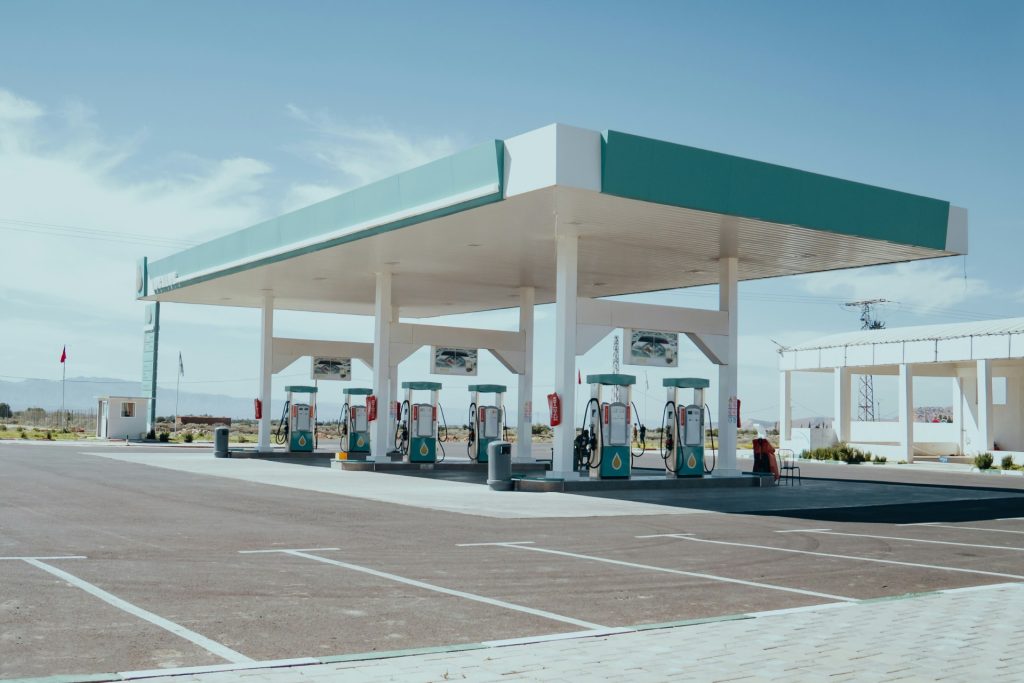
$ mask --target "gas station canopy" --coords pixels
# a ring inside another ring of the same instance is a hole
[[[272,290],[276,309],[373,314],[376,272],[391,272],[393,304],[408,318],[515,307],[522,287],[535,287],[537,304],[555,301],[556,236],[568,230],[579,236],[578,295],[593,298],[719,283],[719,258],[737,257],[739,281],[963,254],[967,246],[967,213],[943,201],[615,131],[601,133],[556,124],[505,140],[492,141],[154,261],[140,263],[136,287],[139,298],[155,301],[257,307]]]

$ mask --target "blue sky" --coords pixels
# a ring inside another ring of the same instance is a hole
[[[534,3],[151,2],[6,2],[0,4],[0,269],[0,377],[56,377],[60,347],[69,344],[72,375],[139,377],[142,305],[132,300],[133,264],[138,255],[163,256],[184,241],[203,240],[486,139],[503,138],[555,121],[591,128],[628,131],[950,200],[971,210],[971,256],[914,265],[746,284],[741,287],[741,397],[757,418],[778,415],[773,339],[786,343],[857,327],[856,316],[837,305],[844,299],[881,296],[899,301],[881,311],[890,326],[1021,315],[1024,286],[1017,276],[1024,209],[1024,96],[1019,84],[1024,65],[1024,5],[1017,2],[814,3],[810,2]],[[253,312],[167,306],[162,350],[162,384],[173,383],[173,359],[179,349],[187,360],[189,389],[251,396],[255,390],[257,317]],[[279,318],[278,334],[369,337],[360,321],[285,314]],[[813,384],[795,413],[830,414],[829,388]],[[651,301],[713,306],[713,291],[652,295]],[[607,370],[610,340],[579,361],[583,370]],[[104,241],[67,236],[41,224],[108,231]],[[471,324],[512,326],[514,316],[497,314],[471,319]],[[541,351],[538,366],[538,395],[552,364]],[[426,368],[416,356],[403,364],[403,380]],[[711,371],[695,354],[688,356],[693,375]],[[489,362],[481,367],[496,380],[515,383]],[[446,405],[461,407],[461,390]]]

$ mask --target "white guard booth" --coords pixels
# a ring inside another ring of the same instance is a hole
[[[136,280],[139,300],[252,307],[262,310],[259,398],[268,406],[274,355],[273,315],[279,309],[373,315],[372,371],[378,417],[395,408],[398,364],[423,345],[457,346],[490,350],[517,379],[516,425],[518,461],[531,458],[531,422],[548,421],[548,410],[533,405],[534,305],[554,304],[556,336],[537,349],[553,358],[555,373],[538,381],[552,388],[563,417],[554,434],[552,477],[571,477],[577,406],[573,405],[578,357],[615,328],[682,333],[720,369],[709,390],[716,395],[721,454],[716,475],[736,475],[738,281],[963,254],[967,244],[967,212],[942,201],[616,131],[599,132],[555,124],[504,140],[491,141],[152,262],[142,259]],[[719,287],[719,304],[711,310],[623,302],[607,297],[713,284]],[[518,307],[520,321],[515,332],[426,325],[417,319]],[[373,422],[371,458],[383,459],[389,446],[389,419]],[[264,409],[259,432],[259,450],[270,450],[270,413]]]
[[[119,439],[141,439],[146,436],[150,397],[142,397],[106,396],[97,398],[97,415],[96,436],[100,438]]]

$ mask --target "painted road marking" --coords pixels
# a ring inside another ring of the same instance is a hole
[[[264,550],[249,550],[239,551],[240,554],[254,554],[275,553],[306,552],[331,551],[341,550],[340,548],[334,547],[323,547],[321,548],[287,548]]]
[[[508,545],[514,545],[533,544],[533,541],[508,541],[506,542],[491,542],[469,543],[456,544],[456,547],[472,547],[485,546]]]
[[[25,562],[51,574],[77,587],[119,609],[151,623],[169,632],[193,643],[213,654],[235,664],[252,662],[252,659],[202,635],[128,602],[84,580],[35,558],[25,558]]]
[[[1020,575],[963,568],[909,562],[876,558],[811,551],[743,543],[726,541],[722,541],[669,534],[664,534],[663,537],[673,537],[688,541],[757,549],[834,558],[920,568],[1000,577],[1020,580],[1024,580],[1024,575]]]
[[[801,529],[796,529],[776,530],[775,533],[788,533],[811,532],[822,532],[831,531],[831,528],[819,528],[811,529],[799,528]],[[689,535],[694,535],[692,534],[686,534]]]
[[[967,526],[948,525],[937,523],[930,523],[922,526],[928,526],[938,528],[954,529],[973,530],[993,532],[1017,534],[1024,534],[1024,530],[1015,530],[991,528]]]
[[[948,541],[912,538],[908,537],[897,537],[881,535],[852,533],[850,532],[838,532],[826,530],[804,530],[808,533],[814,533],[828,535],[877,539],[919,543],[969,547],[987,549],[1006,550],[1020,552],[1024,552],[1024,548],[1011,546],[988,545]]]
[[[552,620],[570,624],[590,630],[607,630],[606,626],[553,613],[471,593],[461,591],[440,586],[359,565],[323,557],[298,550],[278,550],[262,552],[276,552],[304,558],[332,565],[420,588],[490,605],[513,610]]]
[[[794,593],[836,601],[857,602],[854,598],[788,587],[702,573],[636,563],[589,555],[536,547],[531,545],[511,544],[495,544],[503,547],[544,553],[599,562],[638,569],[672,574],[772,590]],[[672,534],[648,536],[649,538],[658,537],[676,537]]]
[[[6,557],[0,557],[0,560],[18,560],[22,561],[35,560],[52,560],[75,559],[87,559],[87,556],[10,556]]]

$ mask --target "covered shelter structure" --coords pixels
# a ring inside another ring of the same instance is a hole
[[[1018,463],[1024,460],[1024,317],[961,323],[868,330],[828,336],[780,351],[780,438],[784,447],[799,451],[843,441],[881,455],[913,461],[915,455],[973,455],[986,452],[1013,456]],[[792,427],[793,375],[800,372],[825,373],[833,375],[834,399],[833,424],[796,429]],[[897,420],[857,420],[856,415],[859,376],[897,376]],[[950,387],[947,397],[927,415],[918,413],[914,396],[915,377],[948,378]]]
[[[564,419],[555,429],[552,477],[573,477],[576,359],[617,327],[685,334],[716,366],[720,439],[719,474],[736,474],[736,432],[738,281],[964,254],[967,242],[967,212],[943,201],[615,131],[598,132],[556,124],[504,140],[491,141],[155,261],[139,263],[138,298],[162,302],[255,307],[262,310],[260,396],[267,406],[274,355],[273,315],[276,309],[362,314],[374,317],[373,390],[381,406],[395,407],[397,364],[425,343],[489,349],[518,377],[518,458],[530,457],[534,352],[553,355],[555,389]],[[719,285],[719,305],[712,310],[622,302],[607,297],[712,284]],[[434,326],[416,319],[515,307],[520,309],[518,332]],[[554,303],[556,332],[553,342],[534,349],[534,305]],[[372,433],[372,458],[383,458],[392,438],[387,420],[377,420]],[[270,415],[263,411],[258,447],[269,450]]]

